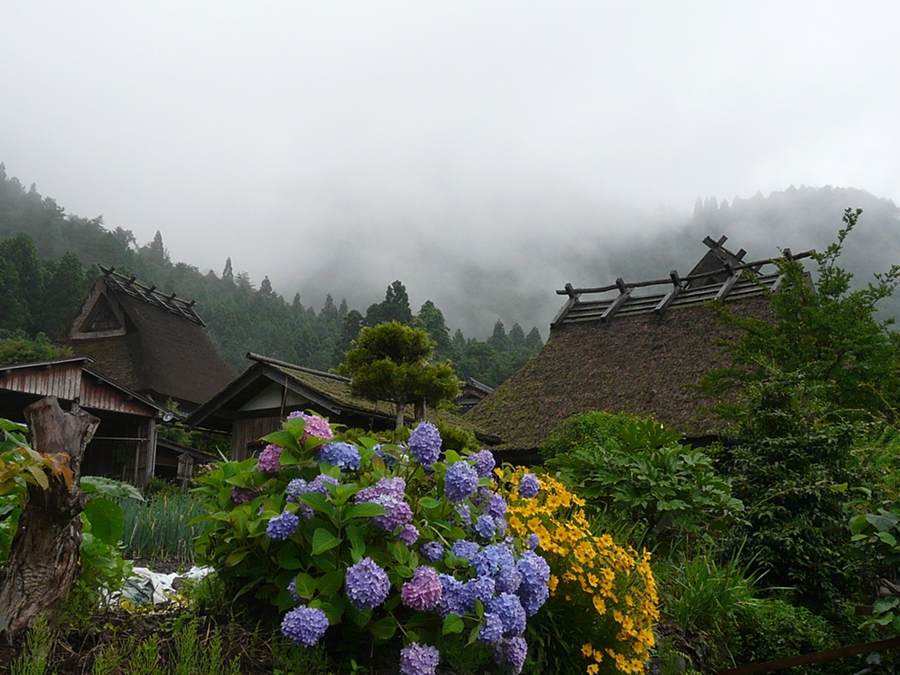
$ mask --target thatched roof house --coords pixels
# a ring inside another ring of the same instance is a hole
[[[249,352],[246,357],[254,362],[252,366],[188,416],[184,421],[189,427],[197,427],[231,433],[233,441],[231,459],[242,460],[252,456],[264,447],[259,438],[281,428],[282,422],[288,413],[295,411],[312,411],[328,419],[332,423],[375,431],[393,429],[396,417],[391,402],[375,402],[352,395],[349,388],[350,378],[303,367]],[[443,419],[457,426],[468,429],[489,440],[465,419],[434,411],[431,416]]]
[[[159,403],[164,403],[170,398],[189,410],[204,402],[228,383],[237,374],[220,355],[204,330],[205,324],[194,309],[194,303],[181,300],[174,294],[163,294],[154,287],[147,287],[110,269],[100,267],[104,274],[93,286],[77,315],[59,342],[72,348],[76,354],[90,356],[93,360],[93,368],[125,386]]]
[[[725,236],[718,241],[703,240],[710,250],[685,278],[672,271],[669,278],[632,283],[618,279],[615,284],[597,288],[574,288],[569,284],[557,293],[568,298],[551,325],[550,336],[539,354],[468,413],[467,420],[502,438],[500,448],[528,457],[567,417],[590,411],[624,412],[650,416],[693,438],[717,433],[716,421],[707,409],[707,403],[691,385],[696,384],[706,370],[726,365],[716,339],[729,337],[709,305],[716,300],[734,305],[736,313],[764,317],[768,310],[767,292],[778,289],[782,278],[772,260],[743,263],[744,251],[733,253],[724,248]],[[807,252],[792,257],[807,257]]]

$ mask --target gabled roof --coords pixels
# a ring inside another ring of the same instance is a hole
[[[350,378],[303,367],[249,352],[246,357],[256,363],[189,415],[184,422],[189,426],[230,431],[233,420],[255,416],[274,410],[280,417],[294,410],[313,410],[335,422],[362,428],[393,428],[395,420],[392,404],[383,401],[375,402],[352,395],[349,388]],[[453,415],[437,412],[437,416],[451,422],[455,425],[477,432],[474,426]],[[410,420],[413,412],[410,406]]]
[[[672,271],[670,278],[631,283],[618,279],[616,284],[598,288],[574,288],[569,284],[558,293],[569,297],[556,317],[542,352],[466,414],[467,420],[502,438],[500,449],[528,451],[538,448],[567,417],[590,411],[624,412],[650,416],[692,438],[717,433],[719,424],[707,407],[714,402],[703,398],[693,387],[707,370],[728,365],[717,341],[734,337],[717,320],[708,303],[715,300],[733,303],[736,314],[764,318],[768,316],[767,292],[778,289],[781,277],[770,260],[742,263],[743,252],[734,255],[724,249],[724,237],[717,242],[707,238],[709,252],[685,278]],[[594,299],[584,297],[616,291],[616,296]],[[658,293],[643,290],[668,285]],[[808,257],[809,252],[792,257]]]
[[[38,398],[53,396],[60,400],[77,403],[83,408],[170,419],[174,416],[169,410],[123,385],[105,376],[91,367],[92,359],[82,356],[34,362],[11,364],[0,367],[0,392],[4,392],[0,399],[18,394]]]
[[[203,329],[204,324],[194,310],[194,303],[176,299],[174,294],[165,295],[116,273],[111,269],[102,268],[105,275],[98,279],[66,333],[59,341],[70,347],[78,354],[91,356],[96,370],[135,390],[160,401],[171,398],[192,406],[201,403],[225,386],[236,374],[220,355]]]

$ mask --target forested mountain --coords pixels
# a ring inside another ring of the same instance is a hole
[[[229,257],[220,276],[211,271],[203,275],[197,267],[183,262],[172,263],[159,231],[151,242],[140,247],[129,229],[106,230],[101,218],[88,219],[68,214],[52,198],[40,196],[34,184],[27,191],[17,179],[7,177],[4,165],[0,163],[0,338],[21,331],[33,337],[42,332],[53,338],[60,333],[75,314],[89,287],[99,275],[99,265],[111,266],[167,293],[177,293],[180,298],[196,300],[209,334],[228,362],[241,372],[247,367],[246,352],[251,351],[323,371],[337,366],[362,327],[394,319],[426,329],[437,344],[436,358],[452,360],[460,379],[471,377],[493,387],[501,383],[541,349],[541,338],[536,326],[527,335],[517,323],[508,332],[499,320],[487,342],[465,337],[459,329],[452,334],[440,309],[428,300],[414,315],[404,285],[398,279],[388,287],[383,302],[373,304],[363,313],[328,295],[320,311],[302,303],[299,293],[289,302],[277,293],[266,276],[257,288],[246,273],[235,273]]]

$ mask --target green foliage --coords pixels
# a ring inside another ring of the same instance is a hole
[[[740,626],[742,614],[747,608],[759,604],[755,596],[755,586],[759,580],[758,575],[735,555],[722,564],[717,563],[713,551],[709,550],[687,559],[659,562],[655,567],[664,615],[683,630],[721,635]]]
[[[45,675],[48,663],[48,659],[54,643],[54,633],[43,614],[39,615],[31,624],[26,635],[24,647],[21,654],[10,665],[10,675]]]
[[[722,459],[723,466],[732,480],[735,491],[745,504],[744,521],[731,530],[731,535],[725,543],[735,550],[742,546],[747,560],[753,559],[756,568],[766,573],[766,582],[774,586],[795,588],[798,603],[815,610],[822,610],[860,590],[866,577],[862,560],[852,546],[845,525],[845,510],[851,502],[854,487],[867,485],[869,473],[854,461],[852,450],[861,430],[853,423],[834,423],[823,415],[825,406],[805,380],[795,374],[753,384],[747,391],[748,407],[736,432],[736,443]]]
[[[340,373],[351,377],[350,390],[356,395],[373,400],[390,401],[396,406],[397,428],[403,427],[406,404],[422,402],[434,406],[457,395],[460,385],[449,363],[429,363],[435,345],[424,331],[394,321],[376,326],[367,326],[361,330],[353,348],[345,354],[346,361],[337,369]]]
[[[731,485],[714,470],[712,459],[702,451],[678,444],[679,435],[653,420],[601,413],[574,417],[541,451],[546,454],[561,453],[546,462],[548,466],[559,471],[561,477],[593,505],[607,512],[608,516],[640,521],[647,526],[649,540],[645,543],[651,547],[670,546],[687,535],[706,536],[731,524],[742,508],[741,502],[731,496]]]
[[[205,511],[202,501],[193,495],[186,495],[179,492],[175,494],[157,493],[146,501],[121,501],[124,520],[123,544],[126,555],[133,558],[149,558],[153,560],[175,560],[185,563],[192,563],[194,558],[194,543],[201,535],[204,529],[201,524],[190,524]]]
[[[900,357],[898,335],[888,330],[890,323],[879,321],[876,316],[876,303],[890,297],[900,279],[900,266],[892,266],[887,272],[874,275],[875,281],[858,290],[851,290],[852,275],[837,265],[846,238],[857,224],[861,210],[846,209],[843,218],[845,227],[839,231],[837,241],[812,257],[818,265],[816,283],[812,285],[800,261],[786,260],[778,262],[783,278],[780,290],[768,294],[771,316],[765,319],[740,317],[727,305],[719,305],[720,319],[739,331],[739,339],[724,345],[734,364],[729,368],[712,371],[705,376],[702,388],[712,396],[741,395],[736,404],[721,409],[730,418],[740,417],[750,385],[786,375],[802,380],[812,389],[830,414],[847,419],[871,418],[874,414],[892,417],[900,402]]]
[[[23,330],[11,331],[0,331],[0,366],[12,364],[51,360],[72,356],[73,352],[70,348],[54,346],[44,333],[40,333],[34,338],[30,338]]]

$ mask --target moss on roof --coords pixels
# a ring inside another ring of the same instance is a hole
[[[558,326],[553,330],[539,355],[466,414],[468,420],[503,439],[499,449],[526,450],[537,448],[568,417],[593,410],[633,413],[652,417],[687,435],[699,436],[718,432],[723,427],[708,407],[716,401],[703,398],[693,387],[707,369],[725,366],[728,361],[715,341],[733,336],[718,321],[712,307],[698,306],[670,310],[661,316],[650,314],[616,318],[608,322],[597,321]],[[737,303],[735,309],[739,314],[766,315],[768,304],[766,298],[756,297]]]

